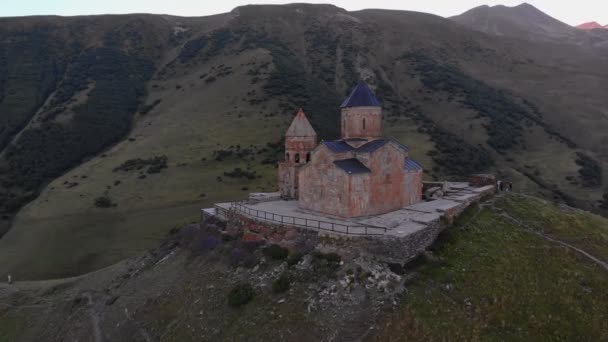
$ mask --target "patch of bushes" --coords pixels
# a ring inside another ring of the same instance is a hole
[[[187,63],[194,59],[199,55],[202,55],[206,59],[218,55],[228,44],[236,39],[236,36],[228,29],[220,29],[210,33],[210,34],[188,41],[181,50],[178,58],[181,63]]]
[[[292,266],[296,265],[301,261],[303,257],[303,253],[299,252],[295,252],[291,254],[290,254],[287,259],[287,265],[291,267]]]
[[[139,112],[141,115],[145,115],[149,113],[152,110],[159,104],[163,101],[160,99],[154,100],[151,104],[143,106],[140,110]]]
[[[231,157],[234,153],[233,151],[229,150],[217,150],[213,152],[213,157],[214,157],[216,161],[222,161]]]
[[[180,52],[178,58],[181,63],[185,63],[195,58],[199,52],[207,46],[208,42],[208,38],[205,36],[199,38],[188,41],[184,46]]]
[[[490,153],[484,147],[471,145],[458,136],[436,125],[433,121],[418,113],[415,118],[421,126],[421,132],[429,134],[438,151],[430,151],[428,154],[445,174],[465,177],[477,173],[485,171],[494,165],[494,161]]]
[[[125,161],[124,163],[113,169],[113,173],[114,172],[122,171],[127,172],[135,170],[140,170],[148,166],[147,173],[150,174],[160,173],[163,169],[167,168],[167,164],[168,158],[165,156],[156,156],[151,158],[146,159],[142,159],[138,158]]]
[[[4,156],[6,164],[1,176],[4,186],[14,191],[37,191],[42,184],[60,175],[68,169],[81,163],[85,158],[96,154],[101,150],[123,139],[130,129],[132,121],[132,114],[137,111],[139,100],[145,92],[145,83],[153,73],[153,62],[131,55],[114,46],[79,51],[70,62],[65,75],[61,74],[63,80],[56,89],[54,97],[49,103],[49,109],[61,106],[70,101],[75,94],[88,88],[92,81],[96,86],[90,91],[86,102],[75,107],[70,121],[61,124],[50,120],[39,125],[25,130],[15,142],[7,147]],[[48,76],[64,68],[55,66],[55,71],[39,78],[38,82],[42,85],[46,85]],[[37,95],[28,95],[29,101],[35,102]],[[38,65],[31,62],[27,65]],[[51,58],[46,54],[44,58]]]
[[[224,176],[232,178],[245,178],[249,180],[253,180],[257,178],[256,171],[250,171],[244,170],[240,168],[236,168],[229,172],[224,172]]]
[[[579,173],[582,180],[583,186],[588,187],[596,187],[602,185],[602,174],[603,170],[599,162],[581,152],[577,152],[576,155],[577,155],[576,164],[580,166]]]
[[[0,39],[4,42],[0,59],[0,114],[2,112],[0,136],[0,149],[4,149],[14,135],[24,127],[56,87],[57,83],[62,79],[68,61],[60,55],[64,53],[58,38],[51,34],[42,24],[40,27],[32,27],[25,30],[12,31],[7,29],[0,33]]]
[[[280,277],[275,280],[272,285],[272,289],[273,293],[280,294],[278,293],[283,293],[289,290],[290,286],[291,278],[287,273],[283,273]]]
[[[436,91],[447,92],[451,98],[460,98],[463,105],[475,111],[481,116],[489,119],[489,123],[484,125],[489,135],[487,144],[501,154],[523,143],[523,128],[522,123],[526,122],[530,124],[534,123],[540,126],[549,134],[570,147],[577,145],[549,127],[542,120],[541,114],[536,106],[525,100],[523,102],[525,106],[520,104],[504,91],[493,87],[466,74],[454,65],[440,63],[420,52],[405,54],[403,58],[408,59],[420,76],[420,80],[426,88]]]
[[[342,99],[335,89],[325,82],[328,73],[318,73],[316,68],[313,74],[307,73],[307,69],[294,53],[286,45],[264,33],[251,30],[243,32],[244,40],[243,45],[244,49],[263,48],[268,50],[272,55],[274,67],[270,73],[264,87],[265,94],[270,98],[283,98],[288,101],[281,107],[284,112],[295,112],[298,107],[302,107],[309,116],[312,124],[320,137],[327,139],[339,138],[340,116],[340,111],[337,105]]]
[[[228,303],[231,307],[240,307],[250,302],[255,296],[255,291],[253,287],[248,283],[244,283],[236,285],[229,293],[227,299]]]
[[[274,244],[263,249],[263,254],[268,257],[275,260],[284,260],[288,257],[289,253],[290,252],[286,249],[278,245]]]
[[[339,264],[341,261],[341,256],[338,254],[333,252],[329,253],[324,253],[320,252],[316,251],[318,252],[313,253],[313,256],[314,260],[323,260],[328,262],[329,263],[334,263]]]
[[[94,202],[94,205],[99,208],[109,208],[114,206],[114,205],[109,197],[105,196],[99,196],[101,197],[97,197]]]
[[[324,275],[330,277],[334,277],[336,273],[340,266],[341,258],[339,254],[335,253],[324,253],[317,251],[312,253],[313,259],[312,263],[316,273],[320,275]]]
[[[521,143],[522,135],[521,121],[532,116],[526,109],[513,101],[502,91],[491,87],[486,84],[467,75],[454,65],[442,64],[420,53],[414,53],[404,56],[410,60],[421,77],[421,81],[425,87],[434,91],[443,91],[455,96],[461,96],[463,104],[477,112],[481,115],[490,119],[490,123],[486,127],[489,135],[488,144],[497,151],[503,151],[513,148]]]
[[[22,206],[37,198],[38,194],[35,192],[28,192],[20,195],[8,194],[9,198],[5,200],[4,197],[2,201],[3,203],[4,212],[11,213],[18,211]]]
[[[603,198],[600,202],[600,208],[607,209],[608,209],[608,192],[606,192],[605,194],[604,192]]]
[[[236,248],[229,254],[229,261],[231,266],[236,267],[241,266],[249,268],[256,266],[259,262],[258,257],[254,254],[243,249]]]

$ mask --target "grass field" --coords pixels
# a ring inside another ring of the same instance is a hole
[[[494,206],[471,211],[441,238],[433,251],[437,260],[427,262],[415,269],[418,275],[408,288],[408,294],[404,296],[404,305],[394,315],[377,339],[394,341],[423,339],[438,340],[447,338],[461,340],[604,340],[608,337],[608,294],[604,289],[608,288],[608,270],[572,249],[543,238],[537,232],[569,244],[593,255],[604,262],[608,262],[608,221],[600,217],[570,209],[564,209],[540,200],[517,195],[500,198]]]
[[[234,260],[245,251],[233,241],[223,241],[211,252],[195,243],[197,234],[209,241],[209,232],[176,234],[185,244],[173,250],[168,244],[105,269],[76,278],[52,281],[18,282],[12,285],[0,284],[0,341],[88,340],[93,338],[92,326],[98,326],[105,340],[122,341],[138,339],[144,333],[154,339],[166,341],[238,341],[242,340],[265,341],[275,338],[286,340],[344,340],[383,341],[454,340],[544,341],[548,340],[605,341],[608,337],[608,272],[607,266],[608,220],[591,214],[523,195],[504,195],[479,207],[471,207],[455,224],[443,233],[427,255],[405,266],[405,291],[393,299],[379,298],[374,285],[366,292],[360,288],[369,285],[365,277],[344,288],[338,283],[363,260],[343,257],[344,263],[333,277],[325,278],[320,270],[294,267],[288,269],[293,276],[289,291],[278,294],[272,292],[271,283],[288,268],[282,261],[257,259],[259,263],[254,267],[235,266]],[[227,295],[235,285],[245,282],[254,286],[256,294],[252,302],[242,307],[232,309],[227,302]],[[332,296],[330,288],[340,288]]]
[[[129,139],[67,173],[46,186],[40,197],[22,210],[16,218],[13,227],[0,242],[0,274],[11,274],[18,279],[44,279],[70,276],[101,268],[155,246],[171,229],[198,220],[201,209],[215,202],[245,198],[251,191],[276,191],[275,165],[261,165],[263,158],[273,157],[271,151],[259,154],[253,153],[254,160],[232,157],[219,162],[214,160],[213,151],[235,149],[236,144],[246,148],[254,147],[258,151],[279,140],[292,117],[285,113],[270,117],[258,112],[259,108],[244,101],[250,88],[245,86],[240,93],[231,88],[234,83],[250,82],[246,74],[249,69],[241,64],[257,61],[262,62],[269,57],[258,50],[224,59],[222,63],[235,69],[233,73],[208,84],[198,76],[208,72],[215,64],[204,64],[195,69],[165,80],[153,81],[157,86],[150,89],[149,101],[159,98],[163,101],[147,115],[138,117]],[[157,174],[144,174],[146,178],[140,179],[141,172],[112,171],[128,159],[145,159],[161,155],[168,156],[168,167]],[[229,178],[223,174],[238,167],[244,170],[250,167],[260,177],[254,180]],[[93,204],[96,198],[105,195],[117,205],[113,208],[98,208]],[[268,113],[277,112],[276,101],[266,104]],[[178,92],[175,87],[178,83],[182,88]]]

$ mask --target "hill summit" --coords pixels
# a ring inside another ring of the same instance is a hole
[[[608,29],[608,25],[604,26],[595,21],[591,22],[589,22],[581,24],[575,27],[578,29],[583,30],[605,29]]]
[[[461,24],[483,32],[496,35],[547,41],[559,40],[573,35],[575,29],[569,25],[558,20],[548,15],[532,5],[524,3],[517,6],[511,7],[500,5],[490,7],[486,5],[474,8],[458,16],[452,17],[451,19]]]

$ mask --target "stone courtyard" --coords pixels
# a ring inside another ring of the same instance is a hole
[[[385,214],[367,217],[349,218],[340,218],[305,210],[299,207],[297,201],[288,201],[277,199],[270,193],[264,200],[264,196],[254,196],[252,200],[236,203],[217,203],[214,208],[204,209],[204,214],[208,216],[215,216],[227,220],[230,211],[256,221],[276,224],[341,235],[377,236],[381,235],[392,236],[399,238],[419,232],[437,224],[443,219],[449,222],[466,209],[469,205],[481,201],[483,197],[493,194],[495,189],[493,185],[481,187],[474,187],[466,183],[447,183],[447,190],[442,198],[419,203]]]

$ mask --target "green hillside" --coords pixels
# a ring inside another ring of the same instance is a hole
[[[608,220],[592,214],[523,195],[506,195],[467,211],[454,226],[445,231],[429,253],[402,268],[361,258],[349,259],[323,254],[306,252],[300,261],[292,255],[286,260],[275,260],[262,248],[220,238],[212,230],[185,228],[169,237],[162,245],[145,254],[103,270],[77,278],[57,281],[25,282],[0,287],[0,341],[91,340],[96,336],[113,341],[153,340],[166,341],[264,341],[275,338],[287,340],[396,341],[455,339],[462,340],[605,340],[608,336],[608,264]],[[240,284],[249,284],[254,291],[250,303],[235,308],[229,304],[230,293]],[[274,286],[282,277],[286,277],[288,285]]]
[[[103,267],[155,245],[170,229],[198,219],[199,209],[214,202],[243,198],[251,191],[273,191],[276,187],[275,162],[281,154],[281,138],[297,108],[302,106],[321,136],[327,140],[338,135],[339,103],[358,78],[368,80],[384,103],[386,132],[410,146],[412,156],[423,164],[429,179],[461,179],[475,172],[492,172],[514,181],[516,189],[601,213],[598,202],[606,191],[608,151],[605,91],[608,86],[608,56],[588,47],[492,37],[439,17],[413,12],[373,10],[350,12],[326,5],[292,5],[284,6],[245,6],[223,15],[195,18],[143,15],[80,17],[0,18],[0,40],[5,47],[0,54],[0,160],[2,231],[11,228],[0,241],[0,275],[10,273],[21,279],[44,279],[71,276]]]

